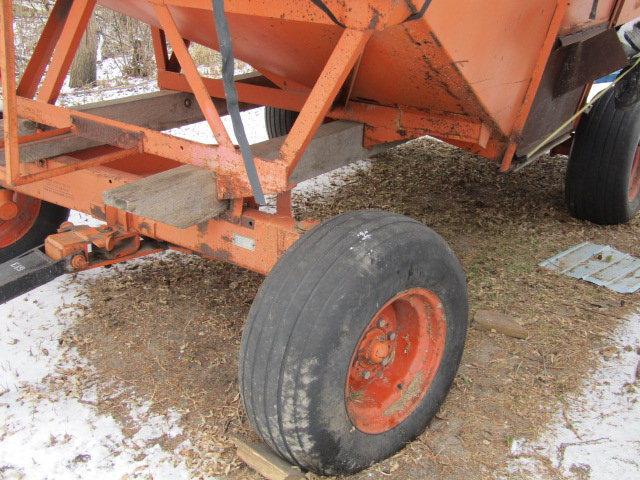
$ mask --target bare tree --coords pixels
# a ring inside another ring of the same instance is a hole
[[[84,35],[81,41],[75,58],[70,71],[70,87],[75,88],[93,84],[97,81],[97,63],[98,35],[95,18],[90,21],[90,22]]]

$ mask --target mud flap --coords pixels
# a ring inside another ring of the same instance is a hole
[[[44,247],[40,246],[29,251],[4,263],[0,264],[0,304],[3,304],[13,299],[38,287],[43,285],[67,272],[65,259],[55,261],[49,257],[44,252]]]

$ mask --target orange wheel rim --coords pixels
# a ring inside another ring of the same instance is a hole
[[[446,331],[445,313],[438,295],[426,289],[416,288],[398,294],[384,305],[375,315],[363,333],[353,353],[348,373],[345,393],[348,414],[355,427],[367,434],[380,434],[392,429],[404,421],[418,406],[428,391],[440,365],[445,347]]]
[[[631,203],[636,200],[640,194],[640,147],[638,147],[635,154],[634,160],[631,171],[629,185],[628,194],[628,198]]]
[[[16,204],[18,208],[17,213],[12,219],[4,221],[0,220],[0,248],[8,247],[24,237],[34,224],[40,211],[41,205],[41,200],[21,194],[14,193],[12,197],[12,202]]]

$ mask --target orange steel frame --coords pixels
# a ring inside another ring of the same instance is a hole
[[[256,157],[255,162],[264,193],[278,195],[277,212],[270,215],[259,211],[252,199],[252,191],[241,156],[228,135],[212,98],[225,98],[222,81],[201,77],[188,51],[188,42],[181,37],[168,5],[192,6],[196,0],[155,0],[151,2],[162,29],[151,29],[158,68],[158,84],[161,89],[192,92],[218,144],[206,145],[178,138],[159,132],[54,105],[97,0],[57,0],[20,83],[16,85],[12,0],[0,0],[0,71],[4,96],[4,134],[5,166],[0,169],[0,186],[47,201],[85,212],[105,220],[111,227],[166,242],[173,247],[234,263],[265,274],[307,226],[295,223],[291,211],[291,175],[325,117],[365,123],[365,147],[429,134],[459,145],[476,145],[495,156],[504,152],[501,168],[508,171],[516,149],[518,136],[523,129],[568,5],[567,0],[559,0],[514,130],[507,145],[496,144],[489,125],[455,115],[439,114],[406,107],[391,107],[350,101],[348,87],[345,100],[343,87],[357,67],[367,41],[375,31],[400,22],[414,12],[402,1],[390,11],[381,6],[377,25],[361,21],[367,17],[356,5],[332,53],[313,88],[301,87],[285,90],[246,83],[236,83],[240,102],[284,108],[301,112],[274,162]],[[185,229],[180,229],[103,205],[102,192],[180,164],[188,164],[208,169],[215,173],[219,198],[230,200],[230,211],[216,219]],[[19,144],[73,132],[79,133],[78,122],[103,127],[120,132],[112,146],[103,146],[33,164],[19,163]],[[18,132],[18,118],[54,128],[21,138]],[[235,234],[255,239],[254,251],[239,247],[230,240]],[[275,16],[267,1],[258,1],[251,15]],[[291,16],[302,15],[297,9],[281,13]],[[167,42],[174,48],[171,57],[167,52]],[[228,11],[239,8],[229,1]],[[396,131],[399,124],[404,125],[402,134]],[[328,22],[327,18],[319,16],[317,22]],[[130,138],[139,139],[132,147]]]

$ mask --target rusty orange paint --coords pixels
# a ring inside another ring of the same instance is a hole
[[[506,172],[510,169],[517,146],[516,143],[516,138],[522,133],[539,87],[550,55],[553,47],[555,43],[569,4],[566,0],[558,0],[543,44],[533,70],[531,78],[522,104],[515,119],[511,132],[511,141],[507,148],[500,167],[500,172]]]
[[[13,244],[25,236],[29,231],[35,222],[40,211],[41,201],[42,200],[7,190],[3,190],[0,199],[0,248],[5,248]]]
[[[352,69],[355,65],[372,33],[371,31],[360,31],[346,29],[342,35],[323,69],[317,82],[311,91],[280,151],[280,157],[286,165],[288,174],[292,173],[327,114],[340,89],[343,85]]]
[[[3,81],[6,167],[0,168],[0,185],[11,188],[20,195],[73,208],[98,217],[123,236],[154,238],[171,246],[267,273],[284,251],[313,223],[297,223],[292,217],[289,177],[321,123],[328,118],[364,123],[366,147],[432,135],[509,166],[556,38],[602,24],[614,25],[640,15],[640,4],[626,0],[600,0],[593,16],[593,0],[538,0],[534,1],[492,0],[490,8],[474,0],[460,0],[453,9],[449,0],[432,0],[424,16],[408,21],[415,12],[414,2],[371,0],[364,2],[325,1],[334,18],[311,3],[286,0],[237,0],[225,3],[236,56],[253,66],[277,87],[238,82],[237,88],[241,103],[269,105],[301,112],[276,161],[255,160],[264,191],[277,195],[276,214],[260,213],[253,199],[241,156],[229,138],[210,97],[224,98],[222,82],[200,77],[186,47],[193,41],[216,49],[211,0],[58,0],[20,83],[16,90],[11,0],[0,0],[3,30],[0,40],[0,72]],[[54,105],[80,39],[96,3],[142,20],[151,26],[160,88],[193,93],[219,145],[207,145]],[[102,192],[184,163],[214,171],[220,199],[231,199],[229,211],[220,217],[183,230],[104,205]],[[79,133],[78,120],[95,125],[94,134],[102,126],[140,140],[134,148],[111,138],[113,145],[93,148],[36,164],[19,164],[19,145],[67,132]],[[55,129],[18,138],[17,117],[46,125]],[[378,358],[389,345],[384,342],[371,345],[373,358]],[[45,71],[45,78],[35,100],[31,100]],[[122,259],[145,253],[129,251]],[[167,51],[167,39],[174,49],[171,58]],[[506,30],[494,25],[510,25]]]
[[[167,7],[163,5],[155,5],[155,11],[159,21],[163,29],[183,70],[191,90],[194,94],[204,116],[217,142],[221,147],[229,150],[233,150],[233,144],[222,122],[215,106],[209,95],[195,64],[174,21],[172,16]],[[214,165],[213,158],[210,165]]]
[[[370,434],[380,434],[395,428],[414,412],[428,391],[437,372],[443,356],[446,337],[446,319],[442,303],[436,293],[424,288],[413,288],[398,294],[388,301],[373,317],[361,336],[353,352],[345,386],[345,401],[350,419],[357,429]]]

